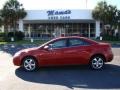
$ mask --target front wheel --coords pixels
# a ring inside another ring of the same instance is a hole
[[[22,65],[24,69],[24,70],[28,71],[32,71],[36,70],[38,66],[37,67],[37,63],[35,59],[31,57],[26,57],[23,61],[23,65]]]
[[[96,70],[101,69],[104,67],[104,58],[100,56],[93,56],[95,57],[91,58],[90,64],[91,68]]]

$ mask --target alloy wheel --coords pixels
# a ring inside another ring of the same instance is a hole
[[[37,67],[36,62],[33,58],[26,58],[23,63],[23,66],[26,71],[34,71],[36,68]]]
[[[92,58],[91,65],[93,69],[101,69],[103,67],[104,63],[104,59],[103,58],[99,56],[94,56],[96,57]]]

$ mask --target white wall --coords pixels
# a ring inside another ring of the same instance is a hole
[[[49,10],[28,10],[27,12],[27,16],[23,19],[26,20],[47,20],[48,18],[48,16],[47,11]],[[70,16],[70,19],[83,19],[92,20],[92,10],[86,10],[88,9],[84,10],[71,10],[71,14],[67,15]],[[66,11],[64,10],[54,10],[57,11]],[[63,15],[58,15],[61,16]],[[55,16],[57,16],[56,14]],[[65,15],[64,14],[64,16],[65,16]]]
[[[19,31],[20,31],[24,32],[23,27],[23,20],[20,19],[19,22]]]
[[[96,38],[100,36],[100,21],[96,21],[96,35],[95,36]]]

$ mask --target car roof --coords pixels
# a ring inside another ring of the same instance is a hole
[[[70,38],[83,38],[85,37],[75,36],[67,36],[63,37],[58,37],[54,39],[59,39]]]
[[[66,36],[64,37],[59,37],[54,39],[54,40],[65,39],[69,39],[76,38],[84,40],[91,43],[97,44],[99,43],[91,39],[85,37],[75,36]]]

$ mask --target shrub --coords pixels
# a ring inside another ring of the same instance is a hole
[[[17,39],[18,40],[23,40],[24,36],[25,36],[23,32],[19,31],[17,31],[16,33],[15,31],[15,36]]]
[[[119,41],[119,38],[114,36],[108,35],[104,35],[103,38],[103,40],[112,41]]]
[[[5,40],[5,33],[4,32],[0,32],[0,42],[4,42]]]
[[[23,40],[24,36],[24,33],[20,31],[15,31],[17,32],[9,32],[7,36],[7,41],[11,41],[11,37],[14,37],[14,39],[15,41],[18,40],[16,41]]]

